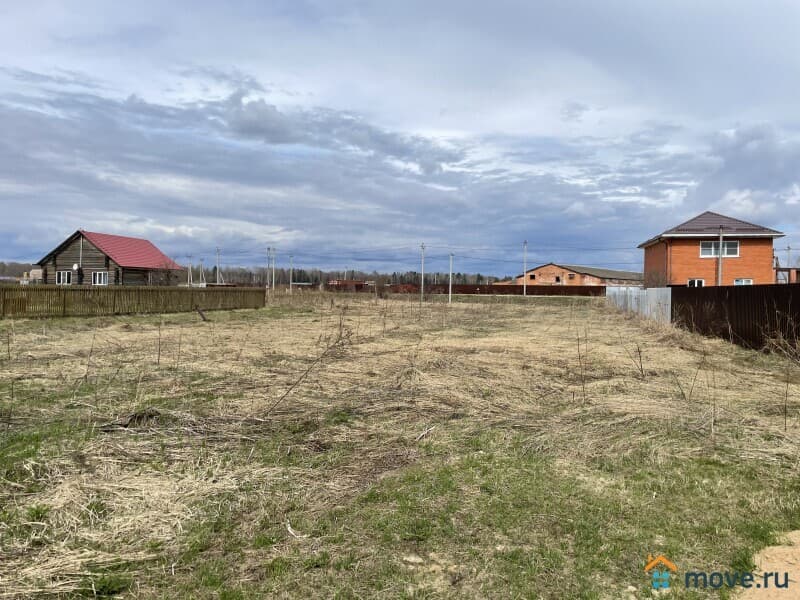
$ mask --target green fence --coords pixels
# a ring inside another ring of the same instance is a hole
[[[193,288],[171,287],[75,287],[53,286],[22,286],[17,287],[0,287],[0,318],[88,316],[182,312],[191,311],[198,307],[203,310],[258,308],[265,307],[265,293],[263,289],[249,288]]]

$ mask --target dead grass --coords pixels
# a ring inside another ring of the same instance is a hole
[[[0,597],[121,594],[137,597],[381,596],[482,597],[494,595],[620,597],[630,584],[644,592],[648,583],[639,572],[647,551],[665,551],[682,564],[725,564],[768,543],[767,536],[726,526],[718,516],[766,521],[768,528],[789,528],[800,513],[791,492],[797,484],[798,384],[790,380],[791,414],[784,432],[785,362],[687,333],[629,319],[605,308],[601,300],[542,299],[419,304],[413,300],[304,294],[276,300],[265,310],[210,313],[208,323],[194,315],[0,323],[0,339],[8,339],[8,353],[0,363]],[[719,531],[717,542],[690,542],[709,528]],[[591,531],[593,523],[606,523],[605,539]],[[644,523],[655,517],[663,520],[656,533]]]

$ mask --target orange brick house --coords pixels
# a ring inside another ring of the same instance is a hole
[[[644,280],[646,286],[653,287],[672,285],[695,287],[725,285],[771,284],[776,282],[776,274],[774,265],[773,240],[784,235],[778,231],[712,212],[707,211],[690,220],[671,228],[639,245],[644,251]]]
[[[524,276],[520,275],[511,280],[503,282],[495,282],[494,285],[509,284],[523,285],[526,281],[528,285],[642,285],[643,273],[573,265],[564,265],[552,263],[548,263],[529,270]]]

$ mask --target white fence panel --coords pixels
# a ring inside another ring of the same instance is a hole
[[[618,286],[620,287],[607,287],[606,294],[608,302],[625,312],[630,312],[663,323],[671,323],[671,288],[647,288]]]

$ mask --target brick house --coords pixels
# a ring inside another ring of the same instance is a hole
[[[96,286],[119,285],[175,285],[178,279],[177,272],[184,269],[161,252],[154,244],[144,239],[78,230],[40,260],[37,264],[42,269],[42,283],[60,285],[92,285]]]
[[[503,282],[495,282],[494,285],[511,284],[522,285],[526,282],[530,285],[594,285],[598,286],[613,285],[641,285],[643,278],[642,273],[576,265],[564,265],[553,263],[548,263],[534,268],[527,271],[525,275],[520,275],[511,280]]]
[[[646,286],[655,287],[668,285],[695,287],[725,285],[771,284],[776,282],[774,263],[773,240],[784,235],[778,231],[712,212],[707,211],[642,243],[638,247],[644,249],[644,280]]]

